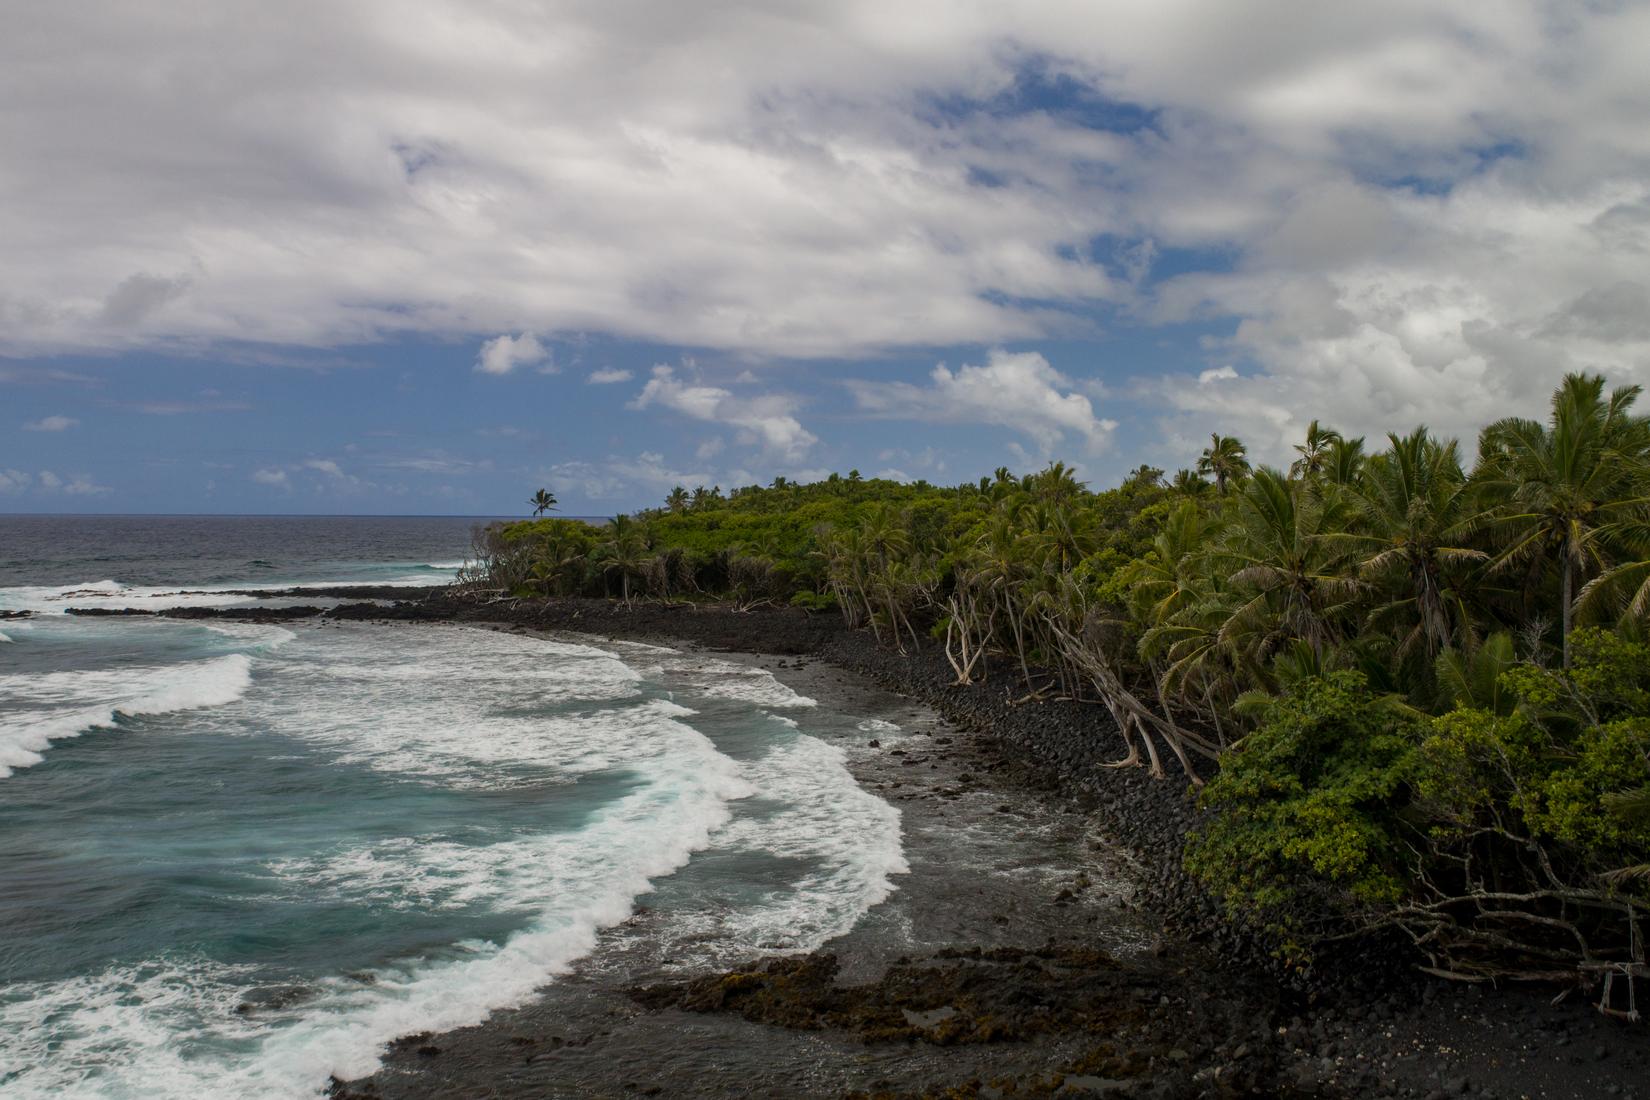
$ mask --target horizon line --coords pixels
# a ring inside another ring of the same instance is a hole
[[[521,517],[491,514],[383,513],[265,513],[187,512],[19,512],[0,511],[0,518],[315,518],[423,518],[503,520],[545,518],[587,519],[594,518],[609,519],[614,514],[568,514],[545,517],[525,516]]]

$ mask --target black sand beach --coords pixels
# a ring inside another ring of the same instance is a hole
[[[459,1032],[403,1039],[371,1079],[333,1083],[336,1097],[724,1095],[777,1096],[1397,1096],[1590,1097],[1643,1095],[1650,1078],[1650,1038],[1641,1026],[1604,1018],[1577,993],[1552,1003],[1557,990],[1452,985],[1419,976],[1393,945],[1367,945],[1308,971],[1280,969],[1260,938],[1232,926],[1179,871],[1179,837],[1193,810],[1179,781],[1098,767],[1123,751],[1102,710],[1065,703],[1016,705],[992,685],[956,688],[937,654],[892,654],[829,618],[788,611],[617,606],[594,600],[474,605],[435,594],[411,603],[347,605],[324,613],[335,618],[465,622],[709,648],[769,668],[786,684],[829,705],[898,723],[899,740],[870,737],[851,754],[855,778],[901,808],[911,874],[851,932],[807,958],[754,959],[721,973],[690,973],[666,958],[636,958],[621,926],[573,974],[548,984],[534,1003]],[[233,617],[308,618],[313,608],[250,608]]]

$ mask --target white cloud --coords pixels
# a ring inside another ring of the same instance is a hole
[[[68,495],[98,495],[113,492],[111,488],[97,483],[88,475],[80,474],[61,476],[50,470],[42,469],[32,478],[26,473],[14,470],[0,471],[0,492],[17,491],[30,487],[31,481],[39,492],[51,494],[60,493]]]
[[[518,366],[544,363],[549,357],[550,353],[531,332],[518,336],[500,335],[483,343],[477,358],[475,369],[481,372],[496,375],[508,374]]]
[[[277,343],[315,349],[410,333],[508,341],[487,363],[509,370],[533,332],[592,333],[769,356],[844,357],[890,348],[1013,343],[1093,331],[1086,309],[1099,303],[1152,323],[1197,320],[1230,335],[1169,383],[1147,387],[1177,438],[1217,425],[1272,448],[1316,414],[1361,432],[1426,419],[1451,432],[1513,408],[1535,411],[1560,370],[1591,366],[1626,381],[1650,376],[1644,303],[1650,275],[1650,88],[1642,73],[1650,7],[1641,3],[1299,4],[1289,0],[1059,0],[1016,6],[973,0],[547,5],[381,0],[318,7],[278,27],[259,21],[253,0],[220,0],[213,14],[94,0],[36,7],[0,44],[0,127],[9,170],[0,186],[0,353]],[[1030,70],[1098,96],[1139,105],[1148,124],[1124,133],[1086,128],[1059,110],[1015,110]],[[1197,373],[1230,362],[1242,370],[1213,397]],[[1173,254],[1180,275],[1154,286],[1151,273]]]
[[[185,401],[143,401],[131,406],[143,414],[166,416],[213,412],[228,412],[249,411],[252,407],[248,402],[211,398],[206,399]]]
[[[1075,383],[1055,369],[1038,352],[1012,353],[993,349],[985,366],[964,365],[954,372],[942,364],[932,369],[929,386],[852,380],[847,383],[861,409],[876,417],[948,423],[983,424],[1008,428],[1031,438],[1047,454],[1070,435],[1080,439],[1091,453],[1104,447],[1117,425],[1114,420],[1098,418],[1088,397],[1075,391]]]
[[[742,429],[743,442],[756,443],[776,454],[793,461],[806,453],[817,441],[817,437],[803,427],[794,415],[798,403],[795,398],[781,394],[738,395],[721,387],[688,383],[678,379],[672,366],[660,365],[653,369],[652,376],[631,404],[633,408],[665,407],[696,419],[724,424]]]
[[[658,502],[675,486],[713,485],[718,481],[713,473],[706,470],[678,470],[656,452],[643,452],[633,458],[611,455],[599,462],[576,460],[552,465],[536,479],[549,485],[561,496],[577,496],[593,502],[633,507],[639,502]]]
[[[113,492],[112,488],[97,483],[85,475],[74,475],[61,487],[64,492],[71,495],[99,495]]]
[[[290,482],[287,474],[284,470],[277,468],[260,468],[250,475],[251,480],[260,485],[283,488],[290,488]]]
[[[38,432],[60,432],[80,424],[77,419],[61,415],[50,415],[38,420],[23,424],[23,430]]]
[[[344,470],[334,459],[310,459],[302,462],[299,466],[323,476],[315,487],[317,491],[340,493],[351,493],[378,488],[371,483]]]
[[[1117,293],[1102,267],[1061,247],[1121,226],[1114,206],[1081,195],[1072,159],[1123,161],[1127,146],[1045,116],[948,118],[930,110],[929,96],[981,96],[1007,88],[1025,57],[1099,37],[1084,10],[1059,3],[1037,17],[1005,19],[983,4],[918,3],[895,14],[870,0],[799,8],[781,0],[677,6],[463,4],[453,0],[367,0],[245,35],[260,9],[249,0],[224,0],[210,20],[95,2],[71,16],[43,8],[0,45],[0,95],[30,105],[0,123],[12,166],[0,229],[12,268],[0,274],[0,327],[10,344],[39,350],[229,340],[335,346],[398,333],[601,332],[687,345],[804,355],[851,353],[914,343],[1024,339],[1068,324],[1064,314],[1012,301],[1101,300]],[[76,213],[52,224],[21,213],[47,206]],[[979,185],[976,167],[1002,178],[1001,187]],[[153,72],[188,73],[188,80],[146,80]]]
[[[587,384],[598,385],[622,383],[629,381],[634,377],[633,372],[627,369],[601,368],[590,373],[587,379]]]
[[[472,460],[439,453],[424,455],[387,458],[375,463],[380,468],[444,476],[453,476],[489,472],[493,467],[491,460]]]

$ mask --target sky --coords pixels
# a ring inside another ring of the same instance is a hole
[[[872,0],[180,2],[0,0],[0,512],[515,514],[544,486],[569,514],[607,514],[657,503],[670,488],[816,479],[831,470],[950,484],[1063,459],[1099,488],[1139,465],[1190,466],[1212,430],[1241,437],[1257,461],[1283,462],[1311,419],[1374,439],[1421,424],[1468,440],[1489,419],[1538,414],[1564,371],[1597,370],[1616,383],[1650,382],[1650,2],[1329,4],[1214,0]]]

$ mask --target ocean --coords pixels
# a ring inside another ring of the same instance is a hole
[[[0,516],[0,609],[36,612],[0,622],[0,1094],[8,1097],[316,1096],[329,1080],[371,1073],[389,1039],[476,1023],[578,968],[603,936],[647,935],[638,948],[679,969],[709,968],[765,952],[808,951],[850,928],[894,889],[906,869],[899,812],[854,783],[843,747],[886,724],[816,704],[753,666],[668,648],[567,637],[550,640],[465,626],[306,622],[281,625],[64,615],[65,607],[157,607],[248,602],[210,589],[349,583],[442,584],[465,559],[473,519],[399,518]]]

